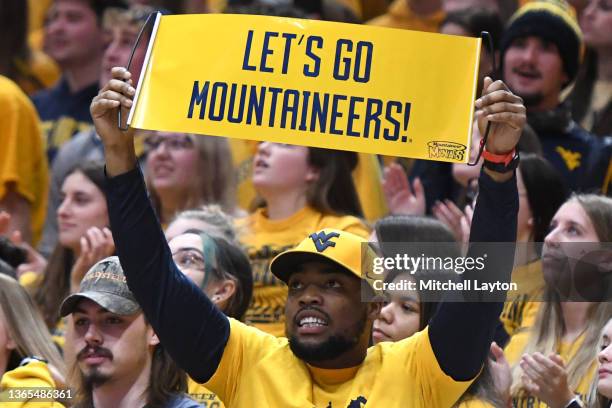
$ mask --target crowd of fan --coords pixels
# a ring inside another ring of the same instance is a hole
[[[521,296],[508,295],[483,368],[462,381],[477,379],[451,403],[455,407],[611,407],[612,391],[612,304],[606,301],[577,302],[565,300],[548,285],[547,274],[559,268],[542,257],[541,248],[576,242],[612,243],[612,0],[516,0],[325,0],[319,1],[223,0],[0,0],[0,406],[191,407],[243,406],[245,402],[202,362],[176,356],[172,351],[190,339],[167,340],[173,321],[158,331],[158,319],[132,290],[131,272],[115,231],[115,223],[146,225],[146,216],[122,219],[111,203],[120,192],[137,195],[104,172],[107,142],[94,125],[92,100],[121,74],[111,68],[125,66],[144,22],[153,10],[168,14],[222,12],[316,19],[479,37],[482,30],[491,33],[495,54],[483,46],[479,69],[478,96],[494,85],[488,77],[501,80],[526,106],[526,122],[518,145],[516,243],[527,249],[515,261],[511,278],[522,290]],[[290,335],[286,315],[296,283],[270,270],[272,260],[314,233],[329,228],[374,242],[469,242],[474,231],[476,203],[484,192],[480,165],[472,166],[200,135],[135,130],[134,150],[152,207],[164,233],[174,265],[232,322],[226,329],[247,337],[238,321],[270,335],[247,343],[272,355],[272,339]],[[370,346],[412,338],[417,344],[440,307],[438,303],[421,301],[419,293],[392,294],[367,315],[352,314],[362,322],[356,333]],[[52,402],[8,402],[6,390],[45,387],[71,391]],[[345,373],[324,374],[309,365],[310,374],[326,393],[343,392]],[[147,35],[135,48],[130,72],[132,86],[138,82],[147,47]],[[204,331],[226,326],[204,323],[196,335],[219,339],[235,352],[235,339]],[[474,121],[470,162],[475,160],[482,134]],[[162,259],[153,248],[141,258],[146,271]],[[180,319],[198,323],[200,310],[184,310]],[[295,340],[291,350],[304,361],[321,361],[322,357],[295,350]],[[270,389],[270,399],[251,406],[284,406]],[[279,386],[295,377],[288,370],[276,372]],[[442,406],[435,397],[404,406]],[[228,377],[235,374],[224,360],[215,361]],[[610,255],[596,266],[612,273]],[[385,277],[388,282],[411,278],[396,272]],[[351,400],[349,407],[364,406],[366,398]],[[434,393],[445,393],[442,379]],[[435,352],[443,371],[454,379]],[[327,349],[324,360],[337,358]],[[224,388],[223,396],[210,388]],[[384,406],[370,400],[366,406]]]

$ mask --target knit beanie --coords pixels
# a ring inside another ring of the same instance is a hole
[[[577,73],[581,59],[583,46],[582,33],[575,17],[575,12],[565,0],[540,0],[528,3],[519,9],[510,19],[501,41],[500,52],[502,73],[505,53],[515,39],[530,36],[536,36],[551,42],[556,45],[563,63],[564,70],[569,79],[565,86],[572,82]]]

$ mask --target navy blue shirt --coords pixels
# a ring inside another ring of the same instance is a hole
[[[559,172],[569,190],[579,192],[590,192],[597,188],[601,187],[593,177],[600,179],[599,175],[592,174],[594,163],[598,162],[602,153],[600,139],[583,129],[572,119],[567,103],[562,103],[554,109],[546,111],[527,112],[527,120],[529,124],[537,134],[542,145],[543,155]]]
[[[575,122],[571,122],[565,133],[550,133],[541,131],[539,134],[543,150],[543,155],[560,173],[569,189],[573,191],[587,192],[596,187],[601,187],[596,184],[594,179],[590,179],[588,171],[599,158],[601,154],[601,147],[599,139],[582,128]]]
[[[41,120],[44,134],[46,138],[48,159],[52,162],[59,147],[77,133],[92,126],[92,119],[90,113],[90,105],[92,100],[98,93],[98,82],[94,83],[75,93],[70,91],[66,78],[62,77],[54,87],[36,93],[32,98]]]

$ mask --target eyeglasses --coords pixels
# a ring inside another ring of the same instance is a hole
[[[167,149],[171,151],[177,151],[190,149],[194,147],[194,142],[189,136],[185,135],[168,136],[152,135],[144,140],[144,147],[146,152],[157,150],[163,143]]]
[[[180,249],[172,255],[172,257],[176,265],[181,269],[189,269],[199,271],[204,273],[206,269],[206,265],[203,253],[197,249],[191,248],[187,248],[183,249]]]

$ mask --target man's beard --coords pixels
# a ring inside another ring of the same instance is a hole
[[[97,365],[92,367],[89,367],[87,372],[79,368],[85,388],[90,390],[93,388],[100,386],[104,384],[111,379],[110,375],[102,373]],[[96,354],[107,357],[112,361],[113,356],[110,350],[100,347],[93,347]],[[82,361],[86,356],[88,351],[92,349],[92,347],[86,346],[76,356],[77,361]]]
[[[101,373],[98,367],[92,367],[88,373],[81,372],[86,389],[91,389],[102,386],[112,378],[107,374]]]
[[[289,339],[289,346],[294,355],[300,359],[307,362],[320,362],[332,359],[352,349],[358,344],[367,324],[367,312],[365,309],[361,320],[360,318],[355,326],[355,331],[354,335],[332,335],[323,343],[311,345],[305,344],[300,342],[295,334],[292,334]]]

